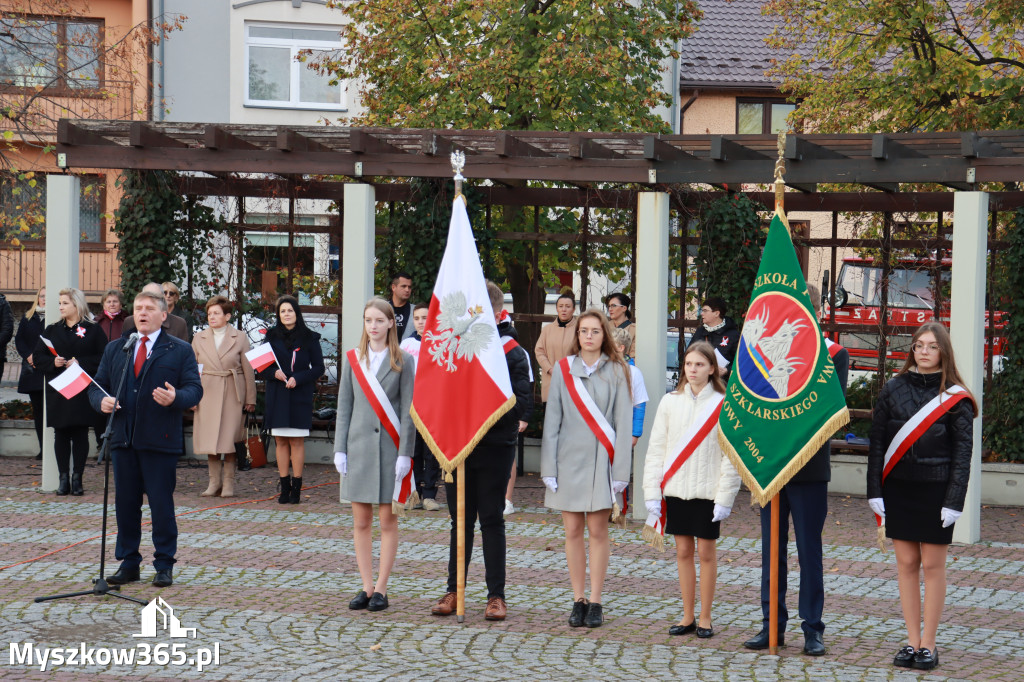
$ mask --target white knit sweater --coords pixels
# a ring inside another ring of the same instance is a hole
[[[709,382],[695,398],[689,385],[684,386],[682,392],[666,394],[660,402],[655,419],[645,460],[643,486],[646,500],[659,500],[663,497],[660,487],[665,459],[675,457],[679,452],[674,448],[679,439],[713,396],[714,390]],[[716,432],[713,431],[668,482],[663,495],[686,499],[701,499],[712,500],[717,504],[731,508],[740,486],[741,479],[731,462],[719,446]]]

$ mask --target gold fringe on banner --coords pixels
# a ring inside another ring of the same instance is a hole
[[[616,502],[615,502],[612,509],[611,522],[623,529],[626,529],[627,521],[625,516],[622,512],[620,505]]]
[[[885,524],[884,523],[877,528],[877,536],[878,544],[880,549],[883,553],[887,553],[887,546],[885,543]]]
[[[437,460],[444,473],[444,482],[454,482],[452,475],[460,463],[466,459],[482,438],[496,423],[507,412],[517,403],[514,393],[487,419],[463,449],[453,458],[449,460],[440,448],[413,406],[410,410],[410,414],[419,433]]]
[[[399,518],[405,518],[407,510],[412,509],[421,501],[417,491],[413,490],[410,494],[405,505],[400,504],[397,500],[392,500],[392,512]]]
[[[761,488],[754,476],[749,472],[743,459],[735,450],[720,428],[718,430],[719,445],[728,456],[751,492],[752,499],[763,507],[767,506],[771,500],[781,489],[817,452],[831,437],[839,429],[849,423],[849,409],[844,406],[831,417],[824,424],[765,488]]]
[[[665,550],[665,541],[663,536],[652,527],[645,524],[641,532],[641,536],[642,540],[658,551],[663,553]]]

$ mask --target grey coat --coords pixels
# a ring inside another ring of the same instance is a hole
[[[541,476],[557,478],[557,492],[545,491],[545,506],[562,511],[587,512],[612,508],[608,456],[576,408],[567,390],[557,365],[551,373],[551,385],[545,415],[541,455]],[[615,431],[615,456],[611,480],[629,481],[632,461],[632,405],[628,375],[623,375],[622,368],[602,355],[601,365],[589,378],[578,355],[572,361],[571,374],[580,377],[584,386]]]
[[[402,350],[402,372],[393,371],[386,356],[376,376],[400,420],[399,445],[397,449],[364,395],[362,389],[354,378],[351,365],[346,357],[342,358],[336,425],[335,452],[347,453],[347,473],[344,478],[341,491],[342,498],[355,502],[368,503],[390,503],[394,492],[395,465],[399,455],[412,457],[415,438],[415,430],[410,411],[413,394],[415,366],[412,356]]]

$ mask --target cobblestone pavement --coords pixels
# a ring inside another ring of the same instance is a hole
[[[0,567],[0,620],[7,642],[0,674],[3,679],[271,679],[622,680],[645,679],[743,680],[1023,680],[1024,659],[1024,509],[984,508],[981,544],[951,547],[948,563],[948,594],[938,644],[942,664],[930,675],[891,667],[891,657],[904,642],[893,555],[878,549],[872,519],[863,499],[832,495],[825,531],[826,640],[828,656],[803,657],[799,620],[789,621],[786,646],[775,656],[745,651],[741,644],[759,628],[759,523],[748,496],[742,493],[720,539],[713,639],[668,636],[667,629],[682,616],[673,550],[660,554],[639,541],[640,524],[610,531],[614,545],[604,600],[606,624],[597,630],[571,629],[565,624],[571,602],[559,516],[541,507],[542,487],[534,475],[519,480],[515,514],[507,517],[509,618],[490,624],[482,618],[486,592],[480,548],[475,548],[468,577],[466,622],[431,617],[429,607],[443,594],[449,524],[447,512],[414,511],[400,523],[400,550],[389,589],[390,609],[379,613],[348,611],[347,602],[360,587],[351,536],[351,514],[337,502],[336,474],[325,466],[307,466],[302,505],[276,504],[277,473],[270,469],[238,473],[238,499],[200,498],[206,470],[182,467],[178,471],[179,550],[174,586],[160,590],[149,585],[152,569],[144,565],[143,582],[125,587],[125,593],[147,600],[162,596],[186,628],[196,628],[196,638],[140,638],[140,607],[116,598],[91,596],[36,604],[33,597],[90,588],[97,572],[102,503],[102,468],[87,467],[84,498],[58,497],[37,492],[40,471],[33,460],[0,457]],[[94,649],[83,665],[28,664],[26,643],[38,654],[48,648]],[[161,646],[188,662],[203,648],[216,649],[219,659],[199,672],[194,665],[155,664]],[[151,652],[150,664],[108,661],[103,648]],[[790,545],[790,605],[795,619],[798,566]],[[107,547],[108,574],[115,568],[112,536]],[[143,555],[152,554],[148,536],[143,541]]]

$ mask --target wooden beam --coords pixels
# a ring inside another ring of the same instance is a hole
[[[551,157],[553,155],[531,144],[527,143],[510,131],[501,130],[496,132],[495,137],[495,153],[501,157]]]
[[[1004,147],[990,138],[981,136],[977,131],[963,133],[961,139],[961,154],[965,157],[969,158],[992,157],[1011,157],[1016,156],[1013,151]]]
[[[750,149],[740,144],[721,135],[712,135],[710,142],[710,149],[709,158],[715,161],[760,161],[767,160],[772,161],[772,158],[761,153]]]
[[[648,136],[643,139],[644,148],[643,158],[654,161],[697,160],[697,157],[670,144],[664,141],[658,136]]]
[[[57,132],[57,139],[59,144],[79,146],[116,146],[116,143],[99,134],[93,132],[80,127],[68,119],[63,118],[58,121]]]
[[[214,125],[210,125],[205,128],[203,137],[204,147],[208,150],[249,150],[253,151],[263,149],[229,132],[220,126]]]
[[[373,134],[363,130],[355,129],[350,131],[349,140],[349,148],[351,152],[358,154],[404,154],[403,150],[390,144]]]
[[[333,150],[317,141],[286,127],[281,126],[277,134],[275,147],[279,150],[287,152],[302,152],[331,153]]]
[[[576,159],[621,159],[625,157],[618,152],[602,145],[595,139],[580,133],[569,133],[568,142],[569,157]]]
[[[164,133],[156,130],[146,122],[142,121],[132,121],[129,130],[129,142],[132,147],[160,147],[189,148],[188,144]]]

